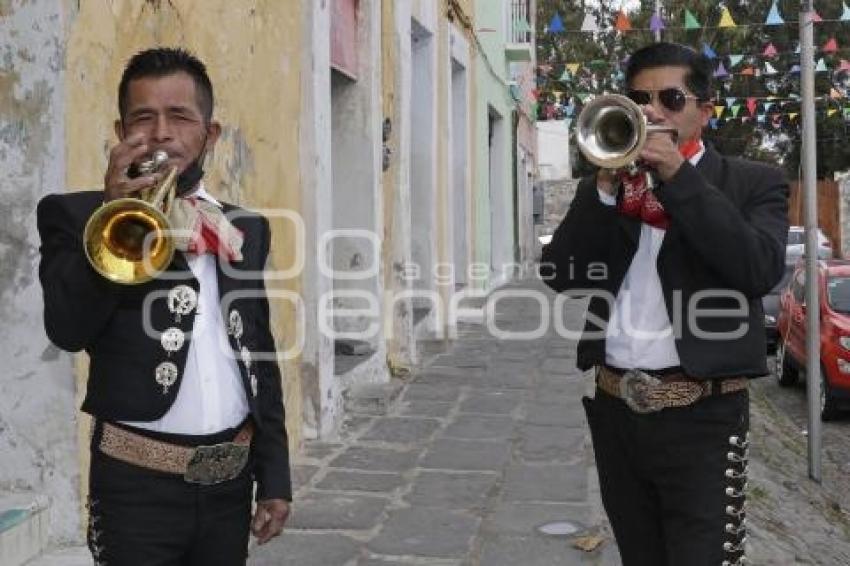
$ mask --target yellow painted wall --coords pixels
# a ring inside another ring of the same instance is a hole
[[[219,198],[253,209],[286,208],[296,211],[300,209],[300,181],[298,143],[301,101],[300,97],[302,33],[301,2],[293,0],[182,0],[175,2],[152,0],[64,0],[69,23],[66,56],[66,128],[67,186],[71,189],[101,188],[110,147],[116,143],[111,125],[117,117],[117,87],[124,64],[135,52],[156,45],[188,47],[206,64],[216,93],[215,117],[223,124],[223,134],[207,167],[207,187]],[[301,437],[301,395],[297,359],[283,363],[285,402],[292,454],[296,453]],[[273,219],[272,265],[279,270],[291,266],[295,253],[291,223]],[[290,347],[297,327],[293,308],[284,302],[272,302],[273,326],[281,350]],[[85,485],[88,456],[86,423],[81,424],[81,476]],[[298,292],[302,283],[299,279],[269,282],[269,286]],[[84,388],[84,367],[81,363],[78,383]]]

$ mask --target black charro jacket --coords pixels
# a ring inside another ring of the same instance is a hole
[[[37,220],[41,241],[40,280],[43,288],[45,329],[50,340],[60,348],[73,352],[85,350],[90,356],[89,378],[82,410],[101,420],[152,421],[164,416],[176,398],[190,343],[195,311],[178,317],[168,308],[168,291],[185,284],[198,292],[199,286],[181,252],[176,252],[173,262],[163,274],[150,282],[135,286],[116,285],[97,274],[89,264],[83,248],[82,234],[86,221],[102,202],[102,190],[48,195],[37,206]],[[231,311],[238,311],[244,327],[238,342],[232,334],[228,336],[240,371],[256,432],[251,445],[258,499],[280,498],[291,500],[288,442],[285,425],[280,368],[273,357],[275,346],[269,324],[269,310],[262,274],[269,251],[270,233],[268,221],[263,217],[224,203],[224,211],[244,234],[243,259],[223,268],[217,259],[218,286],[222,299],[223,319],[227,325]],[[167,353],[159,339],[162,331],[176,326],[186,334],[185,343],[175,353]],[[170,361],[178,367],[177,381],[165,392],[155,378],[155,368],[164,361]],[[241,345],[254,354],[248,367],[241,355]],[[260,276],[233,277],[235,273],[252,271]]]
[[[782,277],[788,226],[787,212],[788,184],[782,172],[769,165],[723,156],[706,143],[706,151],[696,167],[686,161],[670,181],[655,190],[670,219],[656,264],[668,313],[676,336],[675,343],[683,370],[692,376],[705,379],[734,376],[757,376],[767,374],[764,320],[761,299]],[[594,175],[581,181],[566,216],[543,251],[540,274],[554,291],[571,291],[591,296],[584,333],[578,347],[577,363],[581,370],[605,363],[604,328],[609,320],[611,303],[600,295],[616,296],[637,250],[640,232],[640,220],[619,214],[615,207],[601,203]],[[722,340],[710,335],[728,333]],[[743,298],[743,302],[731,296],[730,291]]]

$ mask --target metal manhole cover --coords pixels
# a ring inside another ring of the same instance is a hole
[[[545,535],[554,536],[565,536],[572,535],[580,531],[581,527],[574,523],[569,521],[556,521],[552,522],[546,523],[537,527],[538,531]]]

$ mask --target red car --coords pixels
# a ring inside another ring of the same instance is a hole
[[[818,288],[820,300],[820,358],[823,383],[821,399],[821,417],[824,421],[836,418],[842,405],[850,401],[850,260],[823,260],[818,262]],[[805,267],[801,262],[795,269],[788,287],[782,292],[777,324],[779,336],[776,352],[775,374],[781,386],[790,386],[796,383],[801,372],[805,373],[806,359],[806,342]]]

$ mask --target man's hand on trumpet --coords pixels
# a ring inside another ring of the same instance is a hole
[[[660,179],[665,182],[671,179],[685,161],[680,152],[677,143],[669,133],[661,132],[649,132],[646,140],[639,155],[640,159],[657,172]],[[663,115],[650,105],[641,106],[650,124],[667,125]]]
[[[162,175],[161,173],[152,173],[134,178],[130,178],[127,173],[132,163],[136,163],[149,155],[149,147],[142,133],[136,133],[129,136],[111,149],[108,167],[104,179],[104,201],[107,202],[115,199],[134,196],[140,190],[152,187],[159,181]]]

